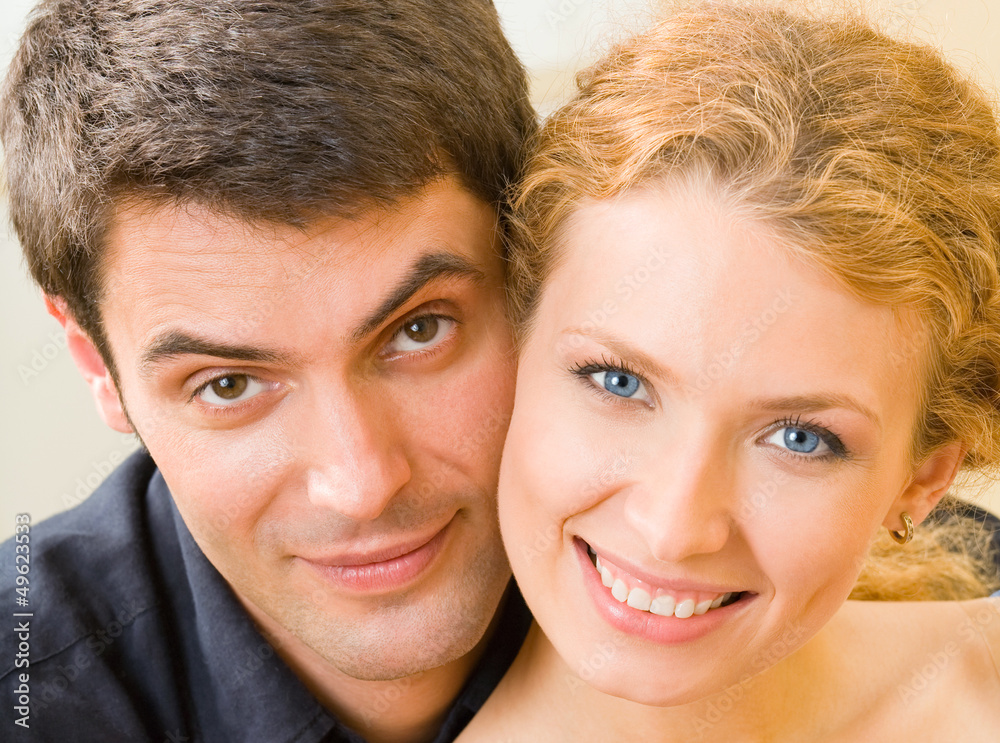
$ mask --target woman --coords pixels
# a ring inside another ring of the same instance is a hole
[[[921,524],[946,494],[960,468],[991,468],[1000,457],[1000,136],[985,97],[928,48],[891,41],[857,20],[814,20],[776,9],[710,5],[677,15],[613,52],[582,81],[579,95],[544,126],[517,199],[512,292],[522,340],[517,395],[500,476],[500,520],[514,573],[537,622],[511,671],[461,741],[741,741],[996,741],[1000,735],[1000,608],[996,599],[926,602],[848,601],[879,531],[902,543],[937,531]],[[967,559],[891,542],[907,574],[879,559],[867,566],[860,595],[886,597],[885,585],[942,597],[985,596],[989,591]]]

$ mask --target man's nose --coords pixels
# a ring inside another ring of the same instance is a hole
[[[716,450],[713,454],[710,442],[693,438],[676,443],[660,456],[649,457],[628,490],[624,510],[627,523],[645,539],[653,556],[661,561],[676,563],[693,556],[713,553],[721,550],[730,538],[733,526],[731,506],[731,495],[734,485],[731,463]]]
[[[345,395],[325,406],[326,410],[314,417],[313,430],[308,444],[311,463],[308,472],[306,486],[309,499],[313,504],[332,509],[344,516],[359,521],[374,520],[381,515],[390,501],[410,479],[411,473],[399,431],[386,412],[377,404],[363,398]]]

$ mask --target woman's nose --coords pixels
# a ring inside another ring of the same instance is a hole
[[[676,563],[692,556],[719,552],[729,540],[733,528],[732,507],[734,484],[733,467],[726,456],[713,453],[708,443],[690,440],[685,445],[668,447],[670,451],[650,458],[628,489],[624,509],[626,522],[645,539],[652,555],[661,561]]]

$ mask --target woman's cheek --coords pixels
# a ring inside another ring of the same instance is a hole
[[[530,416],[516,408],[508,432],[500,469],[498,492],[498,503],[501,531],[513,565],[533,556],[542,545],[536,535],[548,532],[546,515],[553,493],[553,482],[548,453],[541,438],[537,437]]]
[[[557,549],[564,539],[563,524],[575,515],[586,511],[602,500],[607,490],[607,472],[615,470],[614,461],[607,462],[606,447],[601,447],[593,427],[580,426],[580,421],[565,413],[546,412],[539,406],[515,408],[501,466],[499,494],[499,508],[501,529],[513,566],[528,569],[543,555]]]

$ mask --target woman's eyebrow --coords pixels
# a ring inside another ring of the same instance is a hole
[[[880,431],[882,426],[881,420],[874,410],[853,396],[840,393],[831,392],[806,395],[793,395],[762,399],[753,402],[750,407],[764,411],[810,413],[837,408],[852,410],[869,419]]]
[[[757,400],[750,404],[751,408],[764,411],[809,413],[836,408],[843,408],[857,412],[868,419],[881,431],[882,425],[881,418],[872,408],[851,395],[835,392],[822,392],[817,394],[799,395],[790,395]],[[599,328],[574,327],[563,330],[563,334],[587,337],[604,346],[645,374],[649,374],[676,386],[680,386],[680,382],[671,370],[667,369],[645,352],[630,343]]]
[[[599,328],[593,327],[578,326],[565,329],[562,334],[586,337],[600,344],[644,374],[655,377],[673,385],[679,385],[679,381],[674,373],[654,359],[651,355],[625,340]]]

